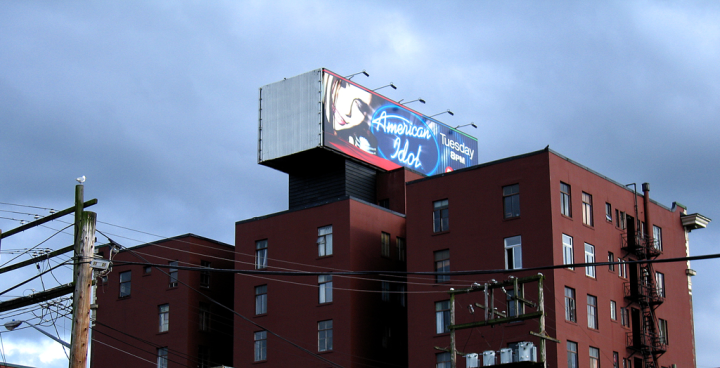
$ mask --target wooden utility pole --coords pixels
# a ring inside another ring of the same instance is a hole
[[[88,211],[83,211],[83,185],[76,185],[75,217],[75,239],[74,266],[73,278],[75,285],[73,301],[73,319],[69,368],[85,368],[87,364],[88,343],[90,314],[92,274],[92,269],[90,263],[93,257],[95,236],[96,213]]]

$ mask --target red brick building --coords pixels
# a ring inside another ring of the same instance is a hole
[[[228,274],[190,271],[141,265],[122,265],[122,261],[191,267],[233,268],[233,246],[191,234],[187,234],[137,246],[121,251],[112,257],[115,264],[111,272],[96,286],[97,304],[96,320],[92,332],[92,366],[100,368],[146,366],[150,363],[160,367],[187,367],[232,365],[233,317],[232,313],[211,302],[209,297],[231,308],[233,301],[233,275]],[[106,259],[110,256],[110,246],[99,247],[99,254]]]
[[[603,176],[550,150],[543,150],[409,183],[407,187],[408,206],[407,211],[408,271],[458,270],[507,270],[577,263],[630,261],[688,256],[687,232],[697,226],[704,227],[706,219],[687,216],[685,208],[676,204],[669,208],[649,199],[649,192],[634,194],[633,189]],[[523,277],[543,272],[544,294],[547,333],[561,343],[547,342],[548,366],[611,367],[640,367],[656,358],[656,367],[695,366],[691,288],[689,262],[624,264],[513,272],[484,275],[442,277],[433,288],[440,290],[468,288],[473,284],[505,280],[508,276]],[[449,355],[432,347],[450,347],[450,334],[436,322],[446,317],[449,295],[422,293],[427,287],[409,284],[408,317],[422,322],[409,324],[409,367],[429,366],[429,362],[448,362]],[[540,340],[529,332],[539,330],[537,318],[525,321],[457,331],[458,350],[467,354],[506,348],[517,342],[528,341],[538,347]],[[482,294],[456,297],[455,325],[485,319],[482,311],[471,313],[467,306],[482,301]],[[495,306],[501,311],[510,311],[513,292],[509,287],[506,293],[495,294]],[[537,290],[525,289],[525,298],[537,301]],[[439,215],[442,219],[441,227],[434,223]],[[458,358],[458,367],[465,367],[465,362]],[[441,214],[437,209],[438,205],[445,209]]]

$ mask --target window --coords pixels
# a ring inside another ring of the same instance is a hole
[[[561,214],[572,218],[571,209],[571,187],[567,184],[562,182],[560,183],[561,195]]]
[[[586,243],[585,244],[585,263],[595,263],[595,249],[593,245]],[[586,273],[586,275],[595,278],[596,274],[595,266],[587,266],[585,267]]]
[[[516,304],[515,297],[515,290],[507,290],[507,305],[508,317],[516,317],[521,314],[524,314],[524,305],[521,301]],[[518,297],[523,298],[523,293],[520,284],[519,286],[520,290],[518,292]]]
[[[618,228],[622,229],[626,229],[626,215],[624,211],[618,211],[616,208],[616,224]]]
[[[599,352],[598,348],[591,347],[589,348],[590,368],[600,368]]]
[[[664,274],[656,271],[655,275],[655,279],[657,295],[660,297],[664,298],[665,296],[665,287]]]
[[[131,292],[131,271],[124,271],[126,272],[121,272],[119,275],[120,282],[119,289],[119,297],[126,297],[130,296]]]
[[[169,329],[169,304],[163,304],[158,307],[159,315],[159,332],[167,332]]]
[[[396,245],[398,257],[399,262],[400,261],[406,261],[406,252],[405,239],[403,238],[397,237],[396,240]]]
[[[267,285],[255,286],[255,314],[258,315],[267,313]]]
[[[210,271],[206,269],[200,271],[200,287],[209,288],[210,286]],[[208,261],[201,261],[201,267],[208,268],[210,268],[210,262]]]
[[[562,234],[563,250],[563,264],[574,264],[574,257],[573,238],[565,234]],[[574,267],[568,267],[568,269],[574,269]]]
[[[210,367],[209,360],[209,348],[206,346],[199,346],[198,349],[198,363],[197,367],[200,368],[208,368]]]
[[[263,361],[267,359],[267,331],[259,331],[254,333],[254,361]]]
[[[387,198],[378,201],[378,205],[381,207],[389,209],[389,199]]]
[[[332,227],[332,225],[322,227],[318,228],[318,237],[317,241],[318,249],[318,257],[333,255]]]
[[[404,285],[399,285],[398,288],[399,288],[398,293],[399,303],[402,307],[406,307],[406,286]]]
[[[567,364],[568,368],[578,368],[578,358],[577,343],[568,340],[567,343]]]
[[[267,260],[268,252],[268,240],[261,240],[256,242],[255,266],[255,269],[263,269],[268,267],[268,258]]]
[[[519,193],[519,184],[512,185],[503,187],[503,198],[504,218],[511,218],[520,216]]]
[[[619,368],[619,353],[617,352],[613,352],[613,368]]]
[[[324,321],[318,322],[318,351],[328,351],[333,350],[333,321],[331,320]]]
[[[390,299],[390,283],[386,281],[382,281],[381,284],[381,300],[386,302],[391,300]]]
[[[587,306],[588,324],[588,328],[593,329],[598,329],[597,301],[597,297],[591,295],[587,295]]]
[[[575,291],[573,288],[565,287],[565,318],[567,321],[576,322],[576,306]]]
[[[332,275],[318,275],[319,293],[319,303],[329,303],[333,301],[333,288]]]
[[[169,276],[169,288],[177,287],[178,285],[178,269],[173,267],[178,267],[178,262],[176,261],[172,261],[168,263],[170,267],[168,272]]]
[[[617,309],[616,302],[612,300],[610,302],[610,306],[611,320],[616,321],[617,319]]]
[[[381,256],[386,257],[390,257],[390,234],[383,232],[381,232]]]
[[[435,303],[436,311],[436,333],[440,334],[449,332],[450,318],[450,303],[449,299],[444,301],[440,301]]]
[[[627,269],[625,261],[619,258],[618,259],[618,263],[619,261],[618,267],[619,273],[619,277],[623,278],[627,278]]]
[[[610,203],[606,203],[605,206],[605,210],[606,220],[611,223],[612,223],[612,207]]]
[[[626,358],[623,358],[623,368],[631,368],[631,363],[630,359]]]
[[[204,302],[200,302],[199,307],[199,330],[205,332],[210,331],[211,313],[211,308],[210,304]]]
[[[625,327],[630,327],[629,312],[628,308],[624,307],[621,307],[620,311],[621,313],[620,318],[621,316],[621,325]]]
[[[435,266],[435,271],[441,273],[449,272],[450,270],[449,250],[438,251],[434,252]],[[439,274],[435,277],[437,282],[445,282],[450,280],[450,276],[448,275]]]
[[[653,225],[653,235],[654,245],[656,249],[662,251],[663,247],[662,246],[662,230],[660,227]]]
[[[437,353],[436,356],[436,368],[451,368],[451,357],[449,352],[444,352],[442,353]]]
[[[583,219],[583,223],[590,226],[594,226],[592,207],[592,195],[582,192],[582,199]]]
[[[167,368],[168,366],[168,348],[166,347],[160,347],[162,348],[157,348],[157,368]]]
[[[144,266],[143,271],[144,275],[149,275],[151,274],[152,266]]]
[[[449,231],[449,212],[448,207],[449,203],[447,199],[443,200],[433,202],[434,211],[433,212],[433,231],[437,233],[438,232]]]
[[[663,319],[658,319],[658,337],[661,344],[668,344],[668,330],[667,321]]]
[[[515,237],[506,238],[504,239],[505,253],[506,269],[518,269],[522,268],[521,236],[513,236]]]
[[[608,264],[609,271],[614,272],[615,268],[615,263],[614,265],[615,260],[614,255],[612,252],[608,252],[608,258],[609,266]]]

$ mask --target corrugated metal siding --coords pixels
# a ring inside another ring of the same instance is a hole
[[[330,201],[341,197],[352,196],[371,203],[375,203],[376,191],[376,171],[373,169],[348,159],[342,158],[338,160],[328,160],[322,168],[314,172],[305,172],[301,174],[289,174],[289,209],[296,209],[320,202]]]
[[[371,203],[376,203],[376,170],[346,158],[345,170],[346,191],[348,195],[364,200]]]
[[[315,203],[332,200],[346,195],[345,186],[344,172],[340,170],[338,171],[328,171],[321,174],[311,175],[289,175],[289,209],[301,208],[308,205]]]
[[[287,79],[260,88],[258,147],[258,159],[259,163],[317,147],[322,144],[322,110],[321,105],[322,79],[322,68]]]

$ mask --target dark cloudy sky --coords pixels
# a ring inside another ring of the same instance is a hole
[[[428,115],[450,109],[456,114],[437,117],[451,126],[473,122],[479,127],[465,131],[478,137],[480,163],[540,149],[546,146],[622,183],[651,183],[653,198],[669,207],[676,200],[694,211],[718,220],[720,149],[720,2],[630,1],[589,2],[431,1],[217,1],[213,2],[147,1],[95,2],[3,1],[0,10],[0,202],[59,209],[72,206],[76,176],[86,175],[85,198],[97,198],[98,228],[128,246],[157,239],[189,232],[233,244],[236,221],[287,209],[287,175],[257,165],[256,141],[259,87],[321,67],[346,75],[366,69],[371,76],[353,79],[373,89],[392,82],[399,88],[381,90],[391,100],[424,98],[428,104],[412,106]],[[718,260],[693,262],[698,274],[693,280],[698,367],[718,366],[720,296],[717,292]],[[31,330],[2,333],[5,360],[46,367],[65,367],[66,359],[53,342]],[[56,221],[47,228],[40,228],[3,240],[3,250],[27,248],[38,244],[64,225]],[[720,224],[711,223],[708,229],[691,232],[692,255],[716,253]],[[48,214],[44,210],[0,204],[0,229],[8,230],[33,217],[13,212]],[[2,290],[36,272],[32,269],[0,277]],[[72,237],[61,233],[43,245],[55,249],[72,243]],[[13,292],[18,295],[43,288],[39,284]],[[69,329],[69,323],[58,322],[59,330]],[[5,253],[0,265],[14,255]]]

